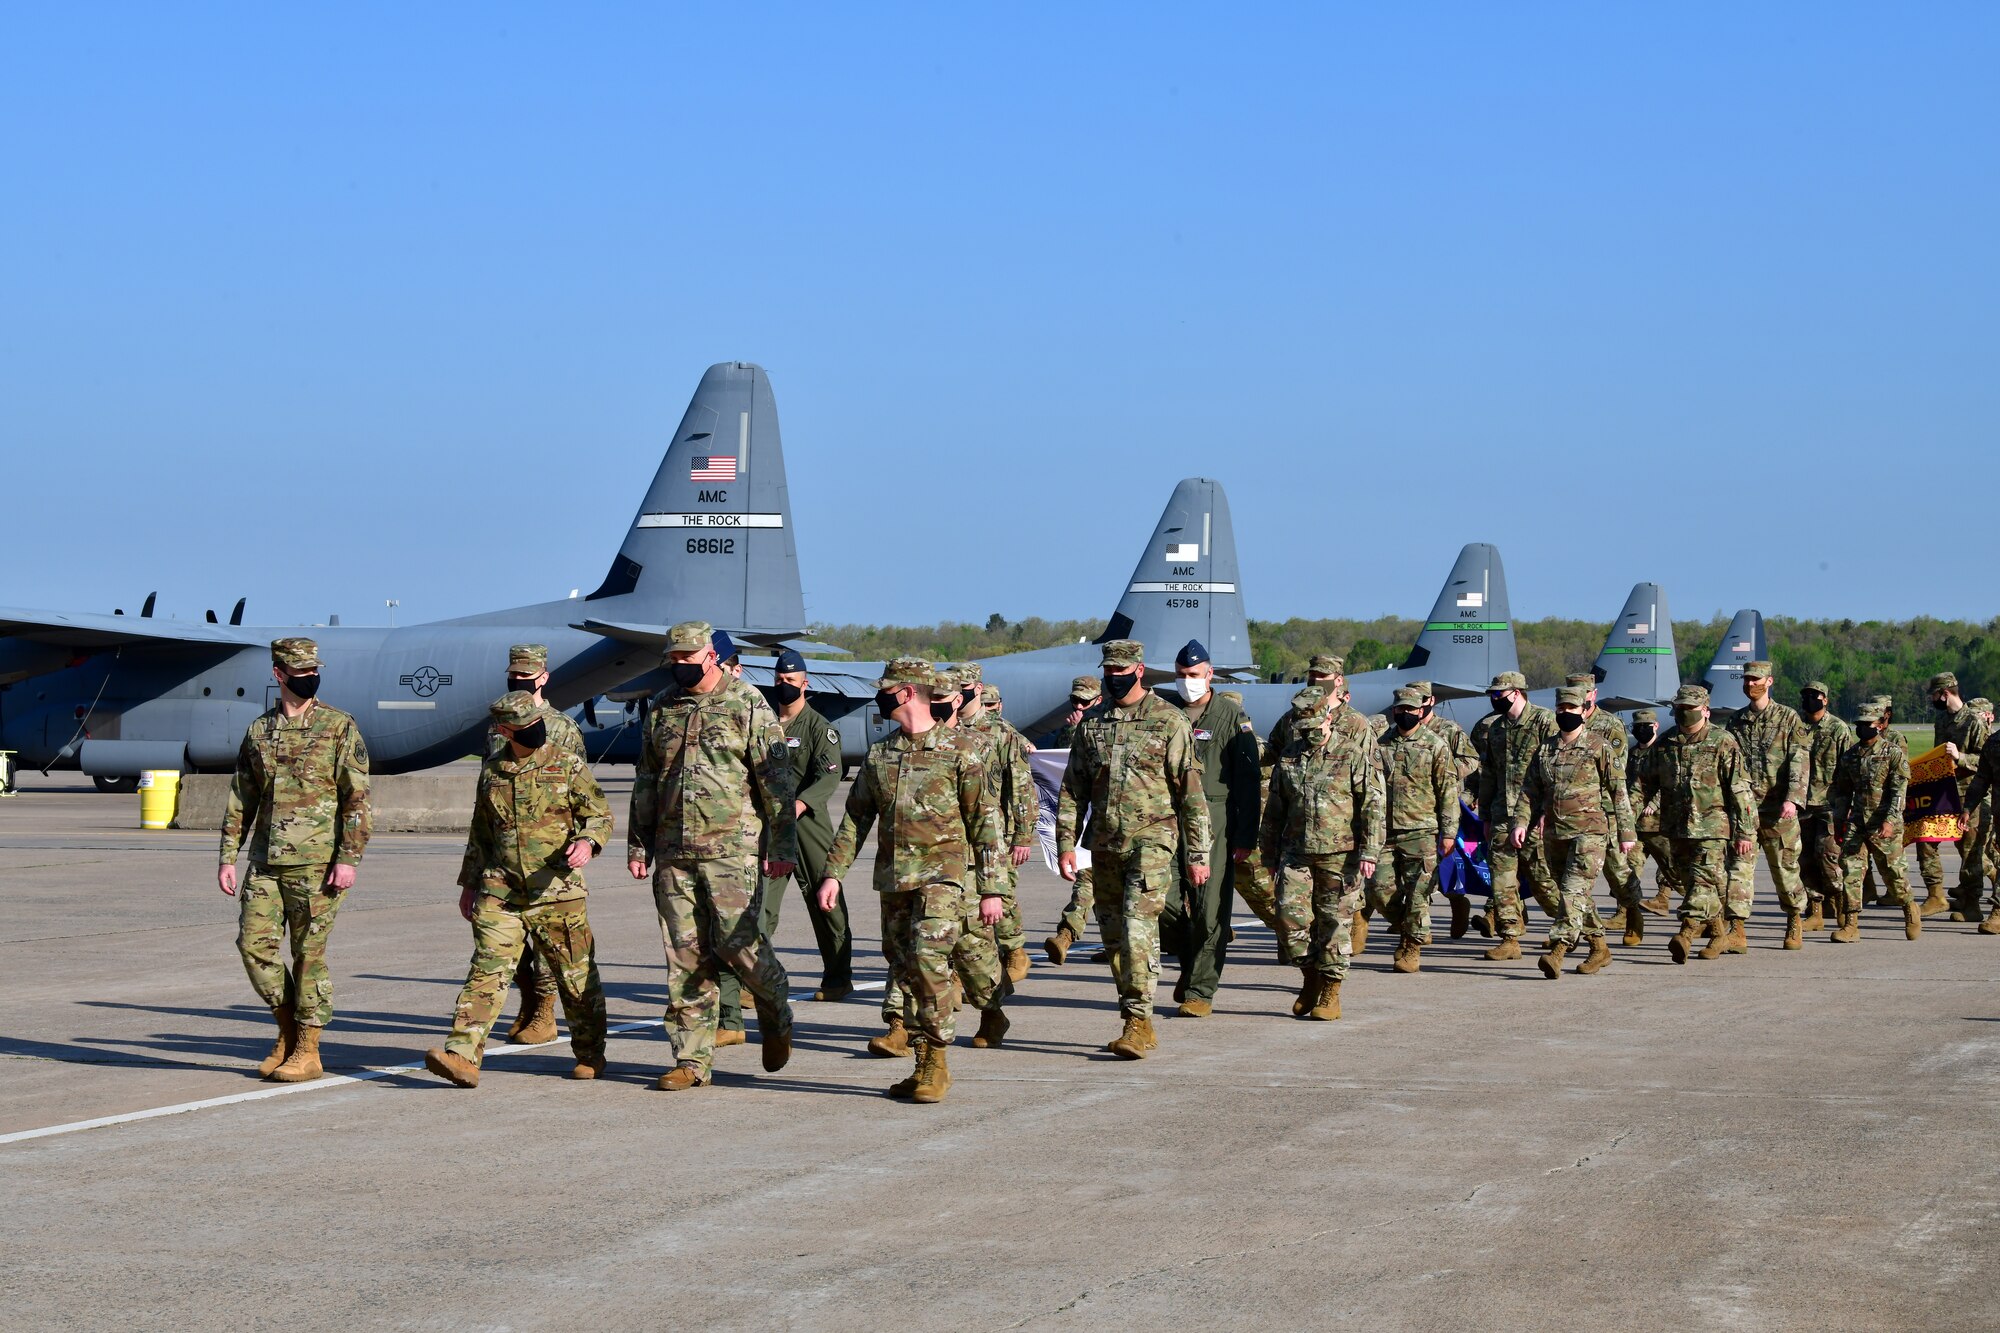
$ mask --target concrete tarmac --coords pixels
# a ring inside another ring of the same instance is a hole
[[[755,1043],[720,1052],[716,1086],[674,1095],[650,1087],[672,1058],[660,1028],[665,975],[651,897],[621,866],[628,770],[602,769],[621,831],[592,870],[591,910],[616,1036],[605,1081],[570,1083],[567,1045],[489,1052],[480,1088],[458,1091],[410,1065],[443,1038],[471,950],[452,886],[461,844],[448,836],[383,836],[370,849],[331,942],[338,1014],[323,1047],[335,1079],[279,1093],[253,1075],[273,1031],[234,952],[235,904],[215,890],[213,834],[139,832],[136,797],[100,796],[74,775],[26,776],[23,795],[0,803],[0,1328],[1086,1328],[1108,1320],[1222,1328],[1481,1327],[1972,1329],[2000,1324],[2000,940],[1934,917],[1912,944],[1891,911],[1871,909],[1860,945],[1778,949],[1781,920],[1762,870],[1750,955],[1673,966],[1661,924],[1599,976],[1544,980],[1533,962],[1485,963],[1480,939],[1438,940],[1417,976],[1393,975],[1380,942],[1355,963],[1337,1024],[1290,1018],[1296,976],[1245,912],[1214,1018],[1177,1020],[1162,986],[1159,1051],[1129,1063],[1101,1051],[1119,1027],[1109,973],[1079,949],[1061,969],[1040,960],[1014,1001],[1005,1050],[954,1049],[949,1100],[923,1108],[881,1095],[908,1064],[868,1058],[880,990],[837,1004],[798,1003],[798,1049],[785,1071],[764,1075]],[[803,907],[792,897],[777,940],[797,997],[809,996],[820,970]],[[1068,887],[1032,863],[1021,890],[1033,941],[1052,928]],[[882,980],[866,862],[851,879],[862,984]],[[103,1119],[114,1123],[9,1141],[4,1136]]]

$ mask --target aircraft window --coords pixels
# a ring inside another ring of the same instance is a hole
[[[238,687],[236,690],[236,696],[240,698],[244,696],[245,691],[243,687]]]
[[[204,697],[208,697],[211,695],[211,691],[210,687],[203,687],[202,693]]]

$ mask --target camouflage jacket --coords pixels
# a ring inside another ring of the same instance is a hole
[[[1785,801],[1804,807],[1810,783],[1810,737],[1798,712],[1786,705],[1770,701],[1762,710],[1747,706],[1734,712],[1726,727],[1736,739],[1743,756],[1745,772],[1765,823],[1776,820]]]
[[[1085,718],[1077,730],[1059,797],[1057,823],[1058,853],[1074,851],[1076,831],[1088,818],[1093,846],[1121,853],[1142,845],[1181,849],[1188,867],[1206,866],[1213,837],[1190,725],[1180,710],[1147,690],[1134,705],[1113,707]]]
[[[1970,810],[1978,805],[1992,793],[1995,783],[2000,781],[1995,775],[2000,773],[2000,728],[1991,732],[1981,750],[1977,769],[1964,794],[1966,808]]]
[[[350,715],[314,699],[298,719],[287,719],[279,707],[269,710],[250,724],[240,746],[221,831],[219,863],[234,864],[247,839],[252,863],[279,866],[358,865],[371,833],[369,757],[357,725]]]
[[[612,823],[608,804],[586,761],[551,739],[540,748],[517,759],[511,750],[483,759],[458,882],[519,906],[584,897],[584,874],[566,865],[566,847],[579,838],[589,839],[600,851],[610,839]]]
[[[1377,754],[1383,780],[1386,832],[1389,837],[1409,833],[1455,833],[1457,828],[1459,772],[1446,740],[1437,732],[1421,724],[1407,733],[1392,730],[1378,743]]]
[[[574,721],[565,713],[544,703],[539,708],[539,715],[546,725],[548,741],[561,749],[587,759],[581,732]],[[508,740],[496,725],[489,725],[485,752],[488,757],[510,753]]]
[[[1668,730],[1649,750],[1650,762],[1640,767],[1641,792],[1648,805],[1658,804],[1661,832],[1670,838],[1743,840],[1755,836],[1758,816],[1739,746],[1728,730],[1711,722],[1697,738],[1676,727]]]
[[[1540,744],[1524,778],[1525,811],[1517,808],[1513,818],[1516,829],[1526,829],[1546,818],[1545,837],[1564,839],[1605,834],[1620,844],[1635,841],[1634,820],[1624,780],[1622,746],[1615,746],[1604,730],[1586,727],[1566,743],[1560,734]]]
[[[1635,815],[1635,832],[1641,834],[1660,832],[1659,798],[1657,792],[1649,799],[1641,792],[1641,771],[1654,762],[1658,746],[1656,737],[1655,743],[1647,746],[1632,745],[1627,751],[1625,779],[1629,803]]]
[[[1452,719],[1434,710],[1424,719],[1420,729],[1436,734],[1445,742],[1453,760],[1459,779],[1465,781],[1474,778],[1480,767],[1479,753],[1464,729]]]
[[[1289,855],[1322,855],[1358,851],[1362,860],[1379,860],[1386,824],[1382,778],[1374,740],[1365,726],[1340,726],[1338,716],[1325,732],[1301,730],[1293,735],[1272,772],[1261,825],[1261,857],[1268,866]],[[1344,706],[1336,713],[1354,714]]]
[[[1225,832],[1230,850],[1254,849],[1257,841],[1263,782],[1259,761],[1259,744],[1253,724],[1244,713],[1238,694],[1212,691],[1194,704],[1178,704],[1190,724],[1196,759],[1200,766],[1203,794],[1211,809],[1211,824],[1217,807],[1221,808],[1226,824]]]
[[[634,776],[628,832],[628,860],[702,859],[758,855],[761,835],[767,859],[796,862],[795,787],[785,734],[762,695],[739,680],[726,677],[708,694],[681,691],[669,695],[649,713]]]
[[[1962,705],[1955,713],[1939,715],[1934,724],[1934,745],[1955,744],[1959,752],[1956,764],[1956,778],[1962,796],[1979,767],[1980,755],[1988,736],[1988,729],[1982,718],[1970,708]]]
[[[1800,718],[1807,734],[1809,765],[1809,775],[1804,808],[1824,811],[1830,807],[1832,786],[1840,757],[1857,740],[1850,726],[1828,709],[1815,721]]]
[[[1484,737],[1479,779],[1479,803],[1481,818],[1491,831],[1510,824],[1523,803],[1525,774],[1541,742],[1559,734],[1553,711],[1528,702],[1518,718],[1494,714]]]
[[[1868,742],[1858,741],[1844,752],[1838,762],[1831,792],[1831,814],[1848,850],[1857,849],[1865,840],[1875,837],[1886,824],[1891,839],[1901,840],[1910,768],[1906,751],[1879,738]]]
[[[1003,832],[979,750],[955,729],[935,726],[915,737],[899,729],[870,747],[858,770],[825,870],[830,879],[846,878],[871,828],[880,822],[872,885],[879,893],[910,892],[941,884],[974,887],[981,896],[1010,896],[1005,875],[998,873]]]
[[[1003,819],[1003,835],[1010,846],[1031,846],[1035,841],[1034,830],[1039,811],[1039,803],[1027,757],[1033,747],[1019,731],[1002,718],[982,712],[969,729],[987,738],[991,753],[987,761],[987,782]]]

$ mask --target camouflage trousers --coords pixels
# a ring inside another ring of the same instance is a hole
[[[1351,954],[1351,919],[1361,904],[1362,886],[1358,852],[1313,854],[1286,853],[1276,873],[1279,896],[1280,934],[1290,940],[1289,952],[1301,965],[1313,967],[1334,981],[1345,979]]]
[[[1431,943],[1430,908],[1432,896],[1437,887],[1438,835],[1433,829],[1393,834],[1375,878],[1393,884],[1393,891],[1385,907],[1385,919],[1398,927],[1402,935],[1421,944]]]
[[[325,957],[337,910],[345,894],[326,891],[325,884],[329,866],[251,866],[239,889],[239,925],[238,948],[253,988],[266,1005],[274,1009],[285,1003],[293,1003],[298,1024],[322,1028],[331,1021],[333,988]],[[291,968],[285,967],[284,948],[289,929]]]
[[[719,970],[730,968],[755,998],[761,1028],[789,1033],[792,1023],[786,971],[758,927],[762,880],[755,852],[707,859],[656,859],[652,885],[668,970],[667,1024],[677,1062],[695,1067],[705,1080],[710,1071],[720,1011]]]
[[[1912,901],[1907,875],[1903,846],[1899,833],[1888,838],[1868,837],[1857,843],[1851,841],[1844,845],[1844,899],[1847,910],[1858,913],[1862,907],[1862,884],[1865,872],[1871,864],[1887,888],[1881,900],[1885,905],[1900,907]]]
[[[1628,907],[1642,896],[1634,892],[1634,874],[1630,858],[1639,854],[1640,849],[1636,845],[1630,855],[1623,851],[1615,839],[1607,835],[1602,868],[1603,875],[1615,902]]]
[[[580,1063],[603,1058],[606,1039],[606,1010],[584,898],[519,907],[484,893],[478,894],[472,923],[475,945],[468,976],[457,1003],[452,1030],[444,1049],[478,1064],[520,958],[531,949],[546,959],[544,970],[556,986],[569,1026],[572,1050]]]
[[[898,994],[898,1015],[934,1045],[949,1046],[956,1036],[955,1015],[949,990],[965,925],[968,893],[957,884],[941,883],[916,890],[881,894],[882,941],[892,989]],[[994,1006],[999,975],[997,953],[989,929],[985,937],[984,954],[991,962],[990,972],[975,973],[994,980],[982,990],[967,986],[967,997],[977,1009]]]
[[[1492,897],[1500,935],[1504,938],[1518,938],[1524,931],[1524,908],[1520,888],[1524,873],[1536,901],[1553,920],[1561,915],[1560,900],[1547,859],[1541,832],[1531,830],[1522,849],[1515,849],[1505,836],[1492,838],[1485,845],[1492,882]]]
[[[1682,921],[1700,925],[1723,913],[1724,903],[1733,858],[1728,840],[1720,838],[1676,838],[1670,840],[1674,878],[1684,894],[1680,914]]]
[[[950,974],[957,975],[967,1004],[978,1010],[997,1009],[1013,990],[1001,967],[996,928],[984,925],[979,916],[979,896],[961,888],[961,927],[945,955]],[[917,998],[908,985],[908,975],[914,963],[912,926],[908,922],[892,923],[888,916],[890,895],[884,895],[883,947],[888,976],[884,989],[883,1022],[900,1015],[908,1026],[918,1021]],[[908,909],[919,913],[919,921],[929,911],[923,904],[912,903]],[[916,892],[901,895],[915,899]]]
[[[1801,836],[1800,877],[1809,898],[1837,912],[1845,898],[1844,857],[1839,847],[1829,809],[1821,808],[1804,810],[1800,823]]]
[[[513,976],[513,983],[522,993],[524,1000],[531,995],[544,998],[556,998],[558,991],[553,971],[541,960],[530,940],[530,947],[524,948]]]
[[[1615,847],[1606,834],[1586,834],[1570,838],[1548,837],[1545,842],[1545,851],[1555,877],[1560,898],[1560,914],[1556,916],[1550,932],[1550,942],[1572,946],[1583,940],[1601,939],[1604,931],[1592,897],[1595,883],[1603,868],[1607,845]]]
[[[1984,862],[1986,858],[1986,831],[1981,809],[1975,808],[1966,815],[1966,834],[1953,843],[1961,858],[1956,890],[1949,895],[1961,905],[1977,907],[1982,897]],[[1943,892],[1945,878],[1939,843],[1918,842],[1917,859],[1922,881],[1928,892]]]
[[[1070,898],[1060,917],[1059,926],[1067,928],[1076,939],[1081,940],[1086,935],[1087,907],[1092,901],[1092,871],[1090,866],[1082,866],[1079,871],[1077,878],[1073,883]]]
[[[1018,868],[1013,865],[1010,846],[1002,850],[1003,875],[1008,889],[1004,902],[1002,918],[995,927],[986,928],[994,937],[999,949],[1008,951],[1026,948],[1025,929],[1020,915],[1016,893],[1018,882]],[[972,899],[974,906],[973,915],[976,919],[977,898]]]
[[[1235,894],[1261,922],[1277,935],[1281,962],[1294,964],[1297,960],[1285,955],[1286,941],[1280,926],[1276,888],[1273,877],[1255,854],[1238,865],[1233,885]]]
[[[1176,850],[1149,843],[1113,851],[1103,845],[1093,849],[1093,907],[1119,996],[1121,1015],[1127,1018],[1150,1018],[1160,971],[1159,918],[1180,874]]]
[[[1803,914],[1809,905],[1801,877],[1801,834],[1799,820],[1780,818],[1769,823],[1760,822],[1755,840],[1771,870],[1781,905],[1788,914]],[[1750,914],[1757,857],[1755,851],[1750,855],[1730,860],[1724,915],[1731,921],[1746,921]]]
[[[1673,873],[1671,842],[1665,835],[1656,831],[1645,831],[1637,834],[1637,845],[1627,858],[1628,888],[1621,900],[1627,904],[1644,896],[1643,877],[1644,865],[1649,858],[1654,862],[1658,890],[1665,894],[1678,894],[1683,892]]]

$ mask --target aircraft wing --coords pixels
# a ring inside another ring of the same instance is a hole
[[[91,651],[142,643],[181,643],[230,649],[266,645],[261,633],[236,626],[135,616],[55,612],[0,606],[0,637],[16,638],[49,645]]]

